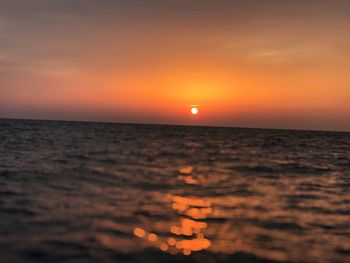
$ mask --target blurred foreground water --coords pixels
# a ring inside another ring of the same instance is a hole
[[[350,262],[350,133],[311,132],[249,129],[120,124],[10,120],[0,120],[0,262],[272,262]]]

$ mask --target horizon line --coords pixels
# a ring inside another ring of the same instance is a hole
[[[255,127],[235,126],[213,125],[194,125],[186,124],[164,123],[154,123],[132,122],[126,122],[110,121],[88,120],[81,120],[59,119],[55,119],[33,118],[22,118],[0,117],[0,121],[3,120],[11,120],[34,121],[41,121],[62,122],[89,123],[108,124],[112,124],[135,125],[143,125],[166,126],[170,126],[193,127],[211,128],[240,129],[244,129],[267,130],[285,131],[304,132],[321,132],[346,133],[350,133],[350,131],[342,130],[322,130],[304,129],[282,128],[269,128]]]

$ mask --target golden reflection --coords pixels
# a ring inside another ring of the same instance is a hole
[[[207,201],[203,200],[205,199],[195,198],[190,198],[178,196],[174,196],[172,199],[173,202],[176,203],[177,203],[183,207],[184,207],[188,208],[189,206],[200,207],[209,207],[211,206],[211,202]]]
[[[197,176],[192,175],[193,169],[192,167],[188,166],[189,167],[184,167],[179,170],[179,174],[178,178],[180,181],[184,181],[186,184],[191,185],[199,185],[202,180],[203,180],[203,176],[201,175],[195,175]]]
[[[186,249],[192,251],[199,251],[207,249],[211,244],[211,243],[208,239],[204,238],[193,238],[195,239],[186,240],[186,239],[179,241],[176,243],[176,247],[179,249]]]
[[[199,180],[191,176],[182,176],[178,178],[181,179],[187,184],[191,185],[195,185],[199,184]]]
[[[169,239],[168,237],[167,243],[171,246],[175,246],[176,242],[176,239],[172,237],[170,237]]]
[[[151,232],[148,236],[148,240],[152,242],[156,241],[158,238],[156,234],[152,233]]]
[[[202,251],[208,249],[211,245],[211,241],[206,236],[206,231],[208,227],[208,223],[205,221],[210,215],[214,214],[211,202],[199,197],[187,197],[167,194],[167,199],[171,202],[171,206],[176,212],[176,214],[180,216],[178,224],[170,226],[168,236],[159,236],[154,233],[148,232],[138,226],[134,230],[134,235],[139,238],[146,238],[150,244],[148,245],[157,246],[160,250],[174,255],[180,253],[187,256],[194,252]],[[193,171],[193,167],[189,166],[187,167],[182,167],[179,171],[180,175],[178,177],[179,180],[183,181],[187,184],[198,185],[200,181],[191,175]]]
[[[194,169],[190,166],[186,167],[183,167],[179,170],[180,174],[191,174],[193,170]]]
[[[140,238],[143,238],[145,235],[146,234],[144,230],[140,228],[135,228],[134,231],[134,235]]]
[[[167,251],[169,247],[166,243],[162,243],[160,246],[160,249],[163,251]]]

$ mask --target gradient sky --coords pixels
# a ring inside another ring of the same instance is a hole
[[[66,0],[0,0],[0,117],[59,119],[154,123],[163,123],[330,130],[350,130],[350,1],[344,0],[221,0]],[[190,104],[200,104],[199,116],[190,116]]]

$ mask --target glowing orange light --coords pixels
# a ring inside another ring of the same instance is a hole
[[[144,230],[140,228],[135,228],[134,231],[134,235],[141,238],[145,236],[145,234],[146,234]]]
[[[194,107],[191,108],[191,113],[194,115],[198,114],[199,111],[198,108]]]
[[[158,238],[156,234],[150,233],[148,236],[149,241],[153,242],[157,240]]]
[[[175,246],[176,242],[176,240],[174,238],[170,237],[170,239],[169,237],[167,241],[170,246]]]
[[[163,251],[167,251],[169,247],[167,244],[163,243],[160,245],[160,249]]]
[[[191,176],[185,176],[187,177],[183,177],[183,181],[184,180],[186,184],[194,185],[198,184],[198,180],[194,178]]]
[[[193,168],[190,166],[186,166],[188,167],[183,167],[179,170],[180,174],[184,174],[187,175],[192,173],[193,172]],[[194,114],[197,114],[195,113],[191,112]]]
[[[191,254],[191,250],[186,248],[183,250],[183,254],[187,256]]]

